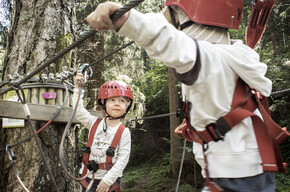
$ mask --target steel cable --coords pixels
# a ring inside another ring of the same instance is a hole
[[[15,87],[17,87],[28,80],[35,75],[55,61],[60,58],[67,53],[76,47],[81,44],[91,36],[95,34],[97,31],[93,29],[89,29],[91,30],[85,32],[74,42],[56,55],[51,58],[43,64],[19,81],[14,84]],[[114,22],[124,14],[134,7],[135,7],[145,0],[131,0],[131,1],[118,10],[112,15],[111,16],[112,21]],[[10,87],[4,89],[0,91],[0,95],[1,95],[13,89],[11,85]]]

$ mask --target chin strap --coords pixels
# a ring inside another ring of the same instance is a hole
[[[107,115],[104,120],[103,129],[104,133],[105,131],[106,133],[107,129],[106,119],[109,118],[109,120],[115,120],[125,118],[125,117],[127,113],[127,112],[122,115],[123,116],[117,117],[112,117],[105,109],[105,111]]]

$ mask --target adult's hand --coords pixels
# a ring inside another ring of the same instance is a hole
[[[102,3],[98,5],[96,9],[89,15],[88,15],[86,19],[89,24],[96,30],[98,31],[103,30],[114,30],[118,31],[123,25],[125,23],[129,16],[129,12],[127,12],[118,19],[117,21],[113,22],[110,17],[110,16],[123,6],[120,5],[112,2],[105,2],[107,3]]]

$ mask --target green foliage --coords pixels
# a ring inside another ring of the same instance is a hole
[[[171,178],[168,174],[169,167],[170,161],[170,154],[167,153],[162,156],[155,156],[138,166],[133,166],[125,169],[124,174],[121,181],[122,185],[122,189],[127,192],[144,192],[142,191],[150,192],[163,191],[174,192],[176,187],[177,182],[177,178]],[[179,191],[186,192],[192,192],[197,191],[191,186],[180,181]]]
[[[286,174],[278,173],[275,175],[276,183],[276,192],[289,192],[290,190],[290,176],[289,172],[290,170],[288,167],[288,173]]]

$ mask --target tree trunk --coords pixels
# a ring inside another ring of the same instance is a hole
[[[175,116],[170,116],[170,136],[171,150],[170,148],[171,156],[171,166],[173,177],[177,178],[179,171],[181,155],[182,150],[180,150],[180,148],[181,144],[180,139],[175,133],[175,128],[179,126],[180,124],[179,118]],[[170,113],[172,112],[176,112],[179,106],[179,101],[177,85],[178,81],[177,81],[171,68],[169,68],[169,109]]]
[[[18,0],[13,2],[12,19],[12,23],[8,39],[8,43],[4,63],[3,76],[5,80],[8,74],[13,74],[15,71],[24,76],[42,64],[72,42],[74,38],[74,21],[75,17],[74,8],[74,1],[68,0],[56,0],[52,1],[40,0]],[[17,158],[16,166],[18,170],[20,178],[29,191],[57,191],[52,179],[44,162],[40,151],[35,139],[33,138],[28,141],[21,144],[13,149]],[[51,169],[59,191],[78,191],[80,186],[78,183],[69,179],[61,167],[58,152],[61,138],[65,125],[51,123],[45,130],[38,134],[41,147],[44,152],[45,157]],[[0,169],[0,187],[2,191],[22,191],[22,189],[13,173],[11,162],[7,157],[6,153],[1,151],[0,158],[1,162]],[[69,170],[73,175],[77,176],[80,162],[78,158],[77,143],[77,136],[76,132],[71,130],[64,144],[64,151],[67,164]],[[13,145],[30,136],[31,134],[27,121],[24,128],[16,128],[4,129],[1,127],[0,135],[1,141],[1,150],[8,144]],[[56,72],[61,72],[63,65],[69,68],[74,66],[71,53],[67,53],[63,58],[57,61],[48,68],[44,69],[41,73]],[[45,122],[32,122],[33,126],[37,130],[43,126]]]

